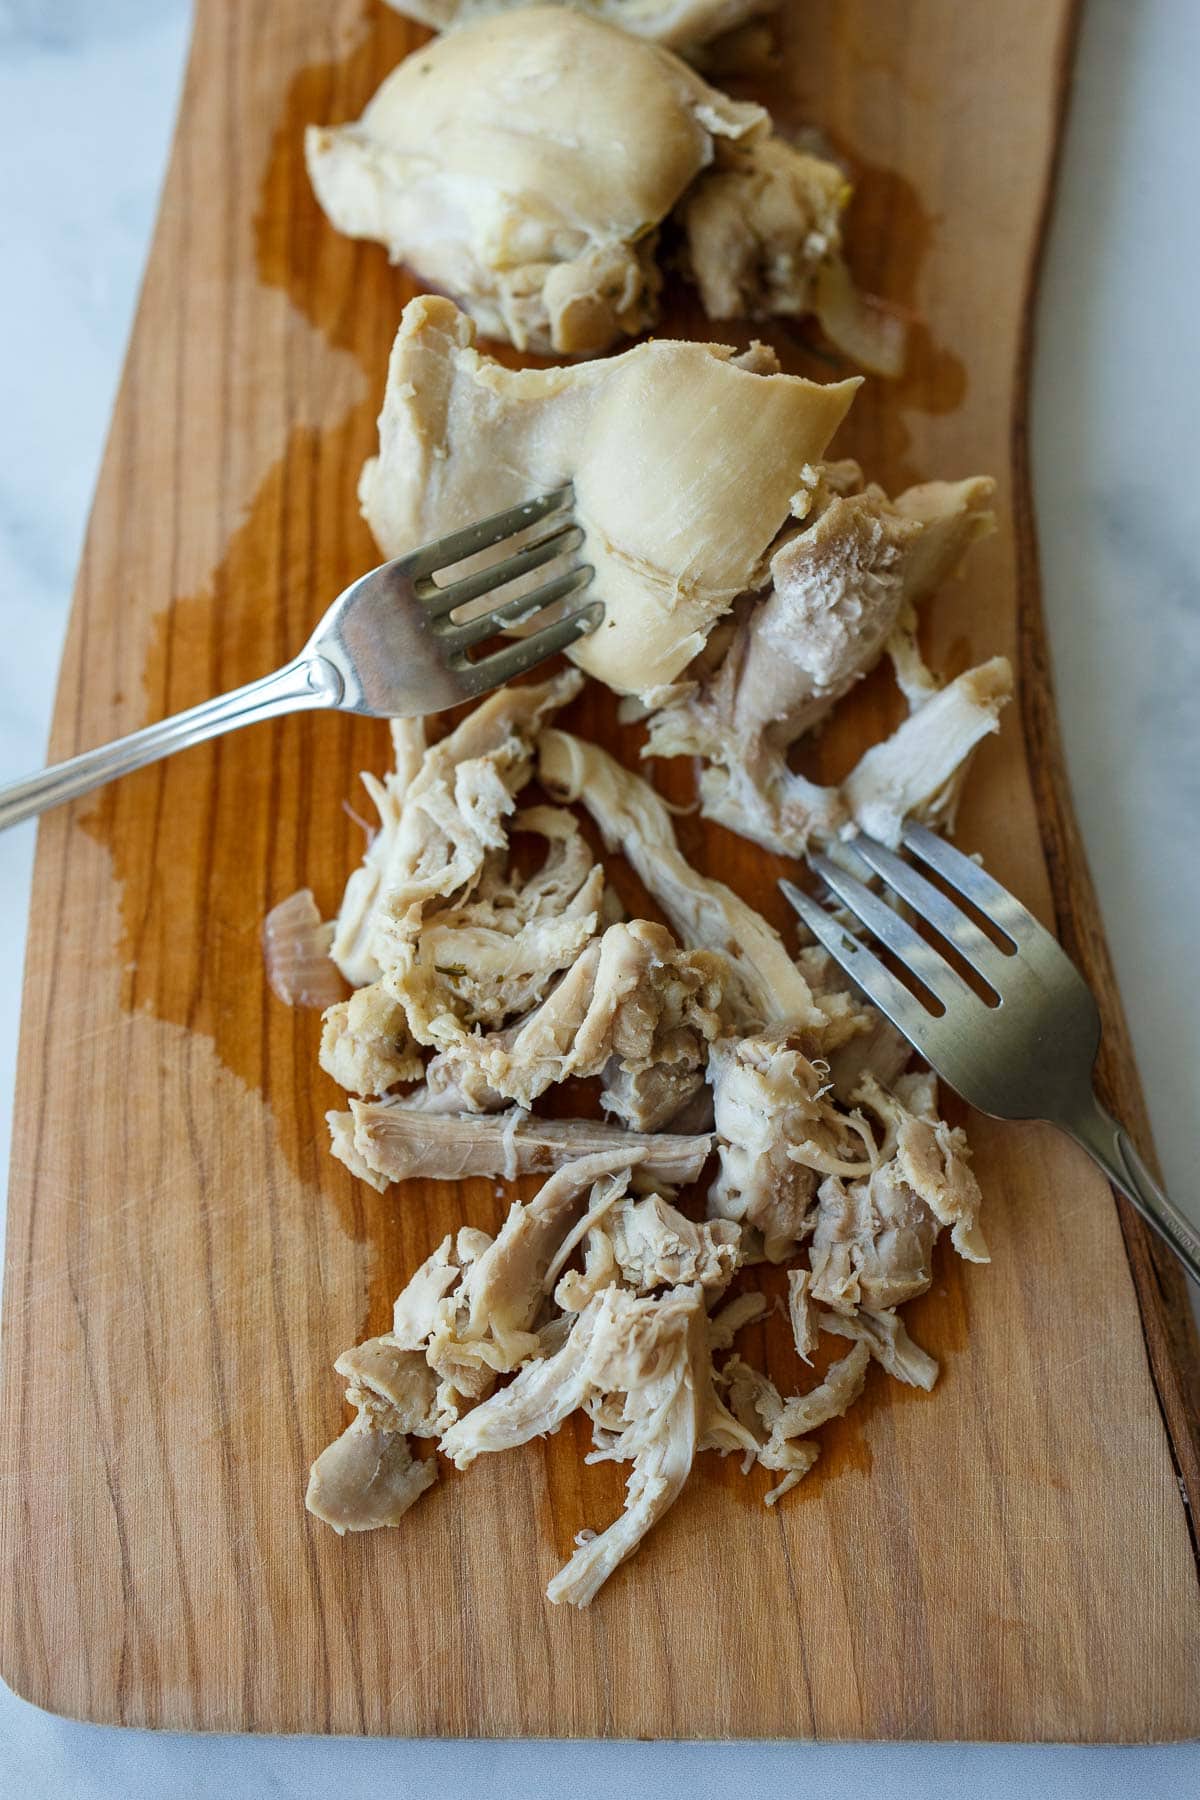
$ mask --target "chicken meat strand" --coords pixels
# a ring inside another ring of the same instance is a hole
[[[713,1142],[710,1134],[637,1133],[609,1123],[580,1119],[539,1119],[521,1107],[490,1114],[439,1113],[395,1103],[365,1103],[351,1100],[351,1112],[329,1114],[335,1155],[358,1163],[357,1171],[383,1190],[391,1182],[418,1178],[455,1181],[474,1176],[513,1179],[519,1175],[552,1171],[582,1157],[625,1146],[652,1178],[674,1187],[697,1180]]]
[[[333,961],[354,987],[363,986],[377,978],[379,971],[370,946],[381,896],[389,891],[401,871],[392,869],[399,842],[399,829],[405,794],[423,764],[427,745],[424,719],[404,719],[390,721],[394,767],[381,778],[364,771],[361,776],[378,817],[378,827],[370,838],[362,862],[349,876],[334,926],[331,951]]]
[[[474,324],[449,301],[425,296],[407,304],[392,353],[380,425],[380,453],[365,466],[359,490],[365,516],[385,556],[397,556],[483,517],[573,481],[574,513],[606,612],[602,627],[570,649],[574,662],[621,693],[654,693],[675,679],[702,648],[714,623],[741,595],[764,585],[774,541],[788,522],[807,467],[817,462],[852,401],[856,381],[822,385],[779,373],[774,359],[759,352],[746,363],[730,347],[655,339],[602,362],[512,371],[474,349]],[[753,504],[747,504],[746,468],[754,469]]]
[[[551,1602],[586,1606],[616,1567],[629,1557],[678,1496],[690,1473],[703,1425],[705,1399],[711,1386],[706,1313],[700,1286],[682,1286],[660,1297],[637,1297],[617,1288],[604,1289],[579,1315],[565,1344],[554,1357],[526,1367],[506,1389],[475,1409],[446,1434],[442,1447],[461,1469],[480,1454],[510,1448],[556,1430],[572,1412],[615,1399],[618,1407],[603,1407],[605,1441],[590,1460],[632,1461],[625,1511],[615,1523],[583,1543],[546,1589]]]
[[[659,228],[670,216],[686,245],[685,263],[711,316],[817,312],[828,331],[839,332],[844,309],[826,304],[829,271],[836,291],[852,287],[842,259],[840,217],[850,191],[839,167],[776,138],[764,108],[721,94],[672,52],[594,16],[552,6],[531,6],[480,17],[407,57],[389,76],[355,124],[308,128],[305,153],[315,193],[334,226],[352,236],[378,241],[433,288],[454,295],[485,333],[546,354],[595,354],[655,323],[661,278],[656,258]],[[897,373],[896,325],[878,367]],[[854,347],[871,357],[871,341],[856,333]]]

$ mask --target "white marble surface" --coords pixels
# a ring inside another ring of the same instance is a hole
[[[1092,0],[1085,12],[1074,109],[1044,291],[1035,392],[1035,464],[1047,601],[1071,772],[1168,1176],[1183,1204],[1200,1213],[1192,1157],[1198,1110],[1200,911],[1200,500],[1191,427],[1200,383],[1200,229],[1195,198],[1200,189],[1200,9],[1193,0]],[[23,774],[42,754],[72,578],[163,169],[187,33],[185,0],[0,0],[0,559],[0,623],[12,648],[0,661],[0,779]],[[36,1711],[0,1687],[0,1792],[36,1800],[305,1794],[330,1784],[347,1800],[389,1787],[434,1795],[527,1795],[564,1780],[582,1794],[726,1794],[740,1782],[922,1797],[970,1788],[979,1796],[1169,1796],[1200,1787],[1200,1747],[1137,1751],[921,1746],[429,1745],[172,1737],[79,1726]],[[32,828],[0,838],[0,1157],[7,1154]]]

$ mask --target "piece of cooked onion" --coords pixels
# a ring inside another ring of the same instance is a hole
[[[271,909],[265,917],[262,930],[263,950],[267,976],[273,992],[283,1003],[324,1009],[345,998],[345,983],[330,958],[334,923],[322,921],[310,888],[297,891]]]

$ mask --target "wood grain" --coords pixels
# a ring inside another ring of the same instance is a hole
[[[707,1457],[669,1519],[585,1615],[547,1607],[541,1591],[582,1524],[602,1525],[621,1505],[621,1471],[585,1467],[579,1431],[443,1478],[399,1531],[341,1542],[302,1511],[305,1470],[344,1418],[333,1356],[382,1322],[405,1274],[463,1215],[490,1226],[508,1203],[487,1181],[373,1194],[328,1157],[322,1114],[338,1097],[316,1067],[317,1019],[279,1007],[263,982],[257,935],[266,907],[303,883],[332,906],[361,840],[342,803],[386,751],[382,727],[303,717],[195,749],[42,824],[30,934],[8,1233],[0,1433],[0,1637],[4,1678],[38,1704],[97,1721],[235,1730],[521,1735],[920,1737],[1147,1741],[1195,1735],[1200,1721],[1200,1595],[1187,1501],[1199,1495],[1193,1345],[1172,1273],[1081,1154],[1047,1130],[971,1120],[995,1260],[984,1270],[945,1257],[910,1323],[944,1366],[929,1397],[873,1377],[856,1412],[826,1431],[814,1476],[768,1514],[759,1478]],[[311,201],[299,147],[303,124],[352,117],[418,32],[365,0],[201,0],[169,177],[75,596],[51,748],[62,756],[274,667],[373,549],[353,501],[406,283],[377,249],[336,238]],[[900,385],[868,384],[838,445],[886,483],[987,470],[998,474],[1003,530],[929,614],[930,652],[948,673],[998,649],[1020,659],[1022,706],[978,760],[960,834],[1081,953],[1106,1002],[1109,1093],[1145,1142],[1144,1115],[1063,780],[1039,613],[1024,437],[1030,301],[1073,27],[1070,1],[809,0],[787,13],[788,78],[770,92],[785,121],[815,121],[858,171],[853,256],[866,281],[920,316],[912,369]],[[685,847],[771,912],[779,862],[692,820]],[[813,759],[831,773],[896,715],[883,676],[865,683]],[[829,372],[819,348],[784,327],[769,332],[792,368]],[[796,1379],[779,1320],[752,1349],[784,1384]],[[672,292],[663,330],[703,332],[694,304]],[[611,732],[611,709],[591,695],[572,722]]]

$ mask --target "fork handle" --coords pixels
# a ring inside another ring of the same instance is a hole
[[[1112,1117],[1094,1096],[1079,1118],[1066,1122],[1066,1129],[1096,1161],[1112,1182],[1170,1247],[1194,1281],[1200,1284],[1200,1234],[1152,1177],[1132,1143],[1124,1127]]]
[[[344,683],[338,670],[322,656],[301,656],[276,672],[174,716],[41,771],[0,790],[0,830],[80,796],[146,764],[230,730],[298,710],[334,707],[341,701]]]

